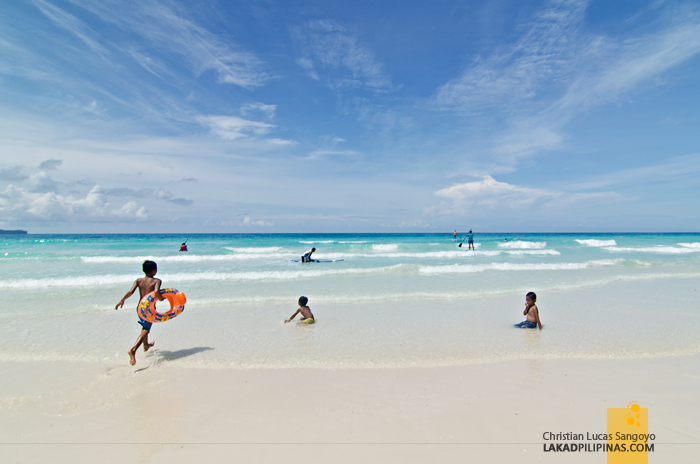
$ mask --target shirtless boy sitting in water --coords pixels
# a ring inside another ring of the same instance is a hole
[[[147,295],[152,292],[156,291],[156,297],[159,301],[163,301],[164,299],[160,292],[162,281],[154,277],[157,272],[157,266],[154,261],[145,260],[142,267],[145,277],[139,278],[135,281],[130,289],[115,307],[115,311],[123,307],[125,300],[129,298],[135,291],[138,288],[140,294],[139,303]],[[128,352],[130,363],[133,366],[136,362],[135,354],[140,345],[143,345],[144,351],[148,351],[155,343],[148,343],[148,337],[152,323],[144,320],[139,317],[138,323],[142,326],[142,330],[134,346]]]
[[[298,301],[299,309],[287,320],[285,320],[285,324],[286,323],[290,322],[297,314],[301,313],[302,318],[299,324],[314,324],[315,322],[314,317],[310,309],[306,304],[308,303],[308,298],[304,296],[301,296]]]
[[[524,309],[523,315],[526,315],[526,319],[527,320],[515,325],[515,327],[522,328],[534,328],[539,327],[540,330],[542,330],[542,326],[539,318],[539,314],[538,309],[535,303],[537,298],[535,292],[529,292],[526,296],[525,311]]]

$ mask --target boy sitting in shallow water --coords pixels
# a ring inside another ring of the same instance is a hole
[[[314,317],[309,307],[307,306],[308,300],[305,296],[301,296],[298,301],[299,309],[287,320],[285,320],[285,324],[286,323],[290,322],[297,314],[301,313],[302,318],[299,324],[314,324],[315,322]]]
[[[125,300],[129,298],[135,291],[138,287],[140,295],[139,303],[148,294],[155,291],[156,297],[159,301],[163,301],[164,299],[160,292],[162,281],[154,277],[157,272],[157,265],[154,261],[145,260],[142,266],[145,277],[139,278],[135,281],[130,289],[115,307],[115,311],[123,307]],[[148,343],[148,337],[152,323],[144,320],[139,317],[138,323],[142,326],[141,332],[134,346],[128,352],[131,366],[136,363],[135,354],[140,345],[143,345],[144,352],[149,350],[155,343]],[[137,315],[138,313],[138,303],[137,305]]]
[[[535,328],[539,326],[539,329],[542,330],[542,326],[539,318],[539,314],[538,309],[535,303],[537,298],[535,292],[529,292],[526,296],[525,311],[524,309],[523,315],[526,315],[526,320],[520,323],[515,325],[515,327],[522,328]]]

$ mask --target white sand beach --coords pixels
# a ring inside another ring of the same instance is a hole
[[[696,327],[700,321],[697,306],[700,238],[668,236],[661,252],[643,250],[653,236],[620,236],[615,243],[639,247],[633,256],[600,248],[607,237],[576,239],[565,235],[523,239],[516,250],[554,251],[558,254],[528,255],[501,254],[501,242],[487,243],[498,256],[423,257],[426,250],[455,244],[431,245],[433,237],[404,237],[401,245],[411,256],[355,257],[331,267],[297,267],[273,253],[254,261],[230,259],[221,252],[242,238],[211,237],[210,254],[191,262],[162,260],[163,282],[188,293],[187,310],[171,321],[154,325],[150,337],[156,346],[130,366],[126,354],[140,331],[132,299],[118,312],[113,307],[136,276],[144,251],[136,249],[121,257],[112,255],[112,246],[131,247],[133,242],[99,236],[58,243],[47,253],[24,257],[21,242],[4,266],[5,305],[0,310],[0,451],[3,463],[92,462],[188,463],[193,461],[228,462],[354,463],[493,462],[606,462],[605,452],[544,452],[545,433],[607,433],[607,408],[626,408],[633,400],[649,411],[648,430],[655,435],[649,462],[692,463],[700,458],[700,405],[700,356]],[[543,331],[512,328],[522,319],[526,291],[536,290]],[[299,293],[307,296],[318,323],[309,327],[282,323],[294,312]],[[144,235],[138,248],[157,248],[168,240]],[[387,247],[393,238],[363,237]],[[257,251],[267,249],[269,238],[258,238]],[[290,237],[286,246],[291,249],[304,237]],[[349,255],[354,250],[344,243],[338,249]]]
[[[700,457],[700,445],[664,445],[700,441],[700,406],[696,398],[700,387],[700,355],[632,360],[523,360],[458,367],[381,369],[212,369],[178,368],[163,365],[115,368],[107,371],[77,362],[3,362],[0,407],[3,462],[110,462],[183,463],[204,460],[211,462],[409,462],[605,462],[605,453],[545,453],[541,444],[466,444],[462,443],[543,443],[543,432],[605,433],[607,407],[624,407],[633,399],[649,409],[649,431],[656,435],[654,452],[650,454],[650,462],[692,463]]]

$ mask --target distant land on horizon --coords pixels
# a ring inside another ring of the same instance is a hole
[[[28,232],[24,230],[6,230],[0,229],[0,234],[28,234]]]

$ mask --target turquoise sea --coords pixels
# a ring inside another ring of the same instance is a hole
[[[126,362],[125,353],[139,333],[135,311],[139,295],[131,297],[121,311],[113,308],[140,273],[143,259],[156,260],[164,287],[174,287],[188,295],[184,314],[152,328],[157,350],[142,361],[211,368],[302,367],[389,367],[462,364],[524,358],[665,356],[700,352],[698,280],[700,276],[700,234],[475,234],[476,251],[468,251],[466,241],[461,249],[450,234],[274,234],[128,235],[0,235],[0,355],[4,359],[70,360],[104,364]],[[512,325],[523,320],[524,296],[527,291],[537,292],[544,331],[514,329]],[[292,314],[299,296],[306,295],[318,321],[313,327],[282,323]],[[344,259],[340,262],[303,264],[291,262],[313,246],[316,259]],[[190,252],[180,253],[177,248],[186,238]]]

